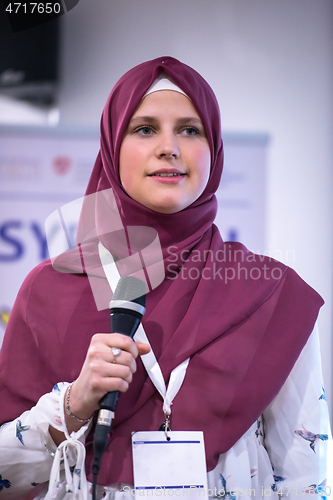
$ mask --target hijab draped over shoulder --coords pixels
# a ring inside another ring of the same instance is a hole
[[[151,228],[158,236],[162,251],[165,275],[163,281],[147,293],[143,325],[167,384],[172,370],[189,357],[190,361],[184,381],[172,405],[171,430],[204,430],[208,471],[215,467],[219,456],[233,446],[279,392],[312,330],[323,301],[293,270],[270,258],[253,254],[239,243],[223,242],[214,221],[217,209],[216,191],[219,185],[223,166],[223,153],[219,108],[214,94],[207,82],[193,69],[171,57],[162,57],[139,65],[129,71],[117,82],[108,99],[101,120],[101,146],[87,189],[87,195],[112,188],[122,227],[130,235],[134,228]],[[119,151],[127,127],[143,96],[162,72],[190,97],[204,125],[211,154],[211,172],[206,188],[198,199],[186,209],[171,215],[154,212],[129,197],[122,187],[119,176]],[[6,418],[13,419],[22,411],[31,407],[42,393],[52,389],[49,385],[63,380],[70,382],[79,375],[91,336],[96,333],[109,331],[107,310],[97,310],[86,274],[58,273],[46,262],[24,287],[12,314],[12,329],[19,331],[29,328],[30,335],[16,333],[28,352],[34,351],[34,359],[25,359],[16,371],[4,361],[11,355],[9,338],[4,346],[3,365],[7,367],[5,391],[1,401],[6,401]],[[162,399],[151,382],[140,360],[128,392],[120,395],[110,443],[104,455],[98,482],[105,485],[120,482],[133,484],[131,447],[132,431],[158,430],[163,422]],[[98,228],[107,215],[97,204],[87,223],[80,221],[79,241],[83,241],[95,225],[101,241],[112,253],[117,245],[120,260],[118,234],[104,234]],[[87,444],[87,473],[91,471],[92,453],[92,432]],[[19,385],[24,379],[30,388],[29,396]],[[43,298],[45,311],[40,311],[35,304]],[[138,238],[135,244],[142,248],[146,243]],[[44,380],[37,380],[44,367]],[[24,309],[30,300],[28,314]],[[41,368],[31,368],[32,362]],[[54,308],[62,312],[56,316]]]

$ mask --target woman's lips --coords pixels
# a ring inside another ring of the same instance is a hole
[[[169,173],[163,172],[165,173],[157,173],[151,174],[151,176],[166,177],[171,177],[182,176],[186,174],[178,173]]]
[[[166,169],[159,169],[155,171],[150,174],[147,174],[151,177],[156,177],[154,176],[161,177],[172,177],[183,176],[186,174],[185,173],[178,169],[174,168],[168,168]]]
[[[165,183],[169,183],[174,184],[178,183],[187,175],[179,171],[156,171],[148,176],[157,181]]]

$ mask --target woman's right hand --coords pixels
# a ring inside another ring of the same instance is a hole
[[[150,345],[133,341],[130,337],[120,334],[115,333],[109,334],[95,334],[92,338],[86,357],[79,376],[72,386],[70,394],[69,405],[72,414],[81,419],[88,419],[95,411],[99,409],[99,400],[108,392],[117,391],[126,392],[136,370],[136,359],[138,355],[147,354],[150,350]],[[84,424],[72,417],[65,411],[66,424],[69,433],[76,431]],[[50,432],[52,437],[56,444],[58,444],[65,439],[63,434],[50,427]],[[122,350],[116,357],[112,351],[113,347]]]

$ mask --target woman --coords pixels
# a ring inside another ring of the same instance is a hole
[[[163,401],[138,356],[147,354],[151,347],[118,334],[109,335],[109,311],[98,309],[89,280],[98,267],[98,239],[120,263],[125,256],[120,237],[103,229],[113,214],[119,214],[122,227],[130,234],[130,228],[149,227],[157,232],[162,250],[165,276],[162,282],[147,294],[143,326],[167,384],[174,369],[190,359],[183,382],[173,400],[170,419],[172,431],[204,431],[209,495],[219,498],[297,496],[315,492],[321,495],[328,480],[326,461],[329,433],[326,402],[323,397],[315,335],[307,343],[323,300],[290,269],[270,258],[254,255],[239,243],[223,243],[218,230],[213,224],[217,208],[216,196],[223,165],[223,152],[218,104],[210,87],[197,72],[173,58],[165,57],[144,63],[127,72],[114,87],[104,109],[101,124],[101,149],[95,164],[86,195],[112,189],[116,205],[95,203],[93,212],[84,205],[79,228],[80,256],[69,254],[66,264],[56,259],[53,267],[66,272],[57,272],[48,261],[33,270],[23,285],[13,309],[0,356],[1,400],[5,402],[0,419],[5,424],[0,433],[1,447],[0,470],[3,497],[19,497],[48,480],[52,468],[49,497],[62,498],[69,489],[84,496],[88,489],[82,469],[85,443],[87,477],[91,480],[93,425],[90,416],[97,410],[100,398],[108,391],[121,390],[111,437],[99,474],[100,494],[110,498],[128,495],[127,485],[134,485],[130,434],[135,431],[157,431],[164,422]],[[62,455],[67,476],[58,480],[57,469]],[[75,465],[77,471],[71,476],[68,465]],[[85,267],[80,271],[82,255]]]

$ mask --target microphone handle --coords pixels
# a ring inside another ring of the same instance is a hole
[[[129,309],[125,310],[126,312],[122,309],[115,308],[110,310],[110,324],[112,333],[120,333],[127,336],[133,338],[142,318],[142,315],[134,311]],[[106,393],[99,402],[100,409],[106,409],[114,412],[118,399],[119,391],[114,391]]]
[[[107,445],[113,417],[119,394],[119,391],[113,391],[105,394],[101,399],[99,403],[100,408],[95,429],[94,440],[94,460],[92,469],[94,476],[98,474],[101,458]],[[142,314],[139,313],[130,309],[120,308],[122,309],[110,308],[110,317],[111,333],[120,333],[128,336],[133,337],[142,319]]]

